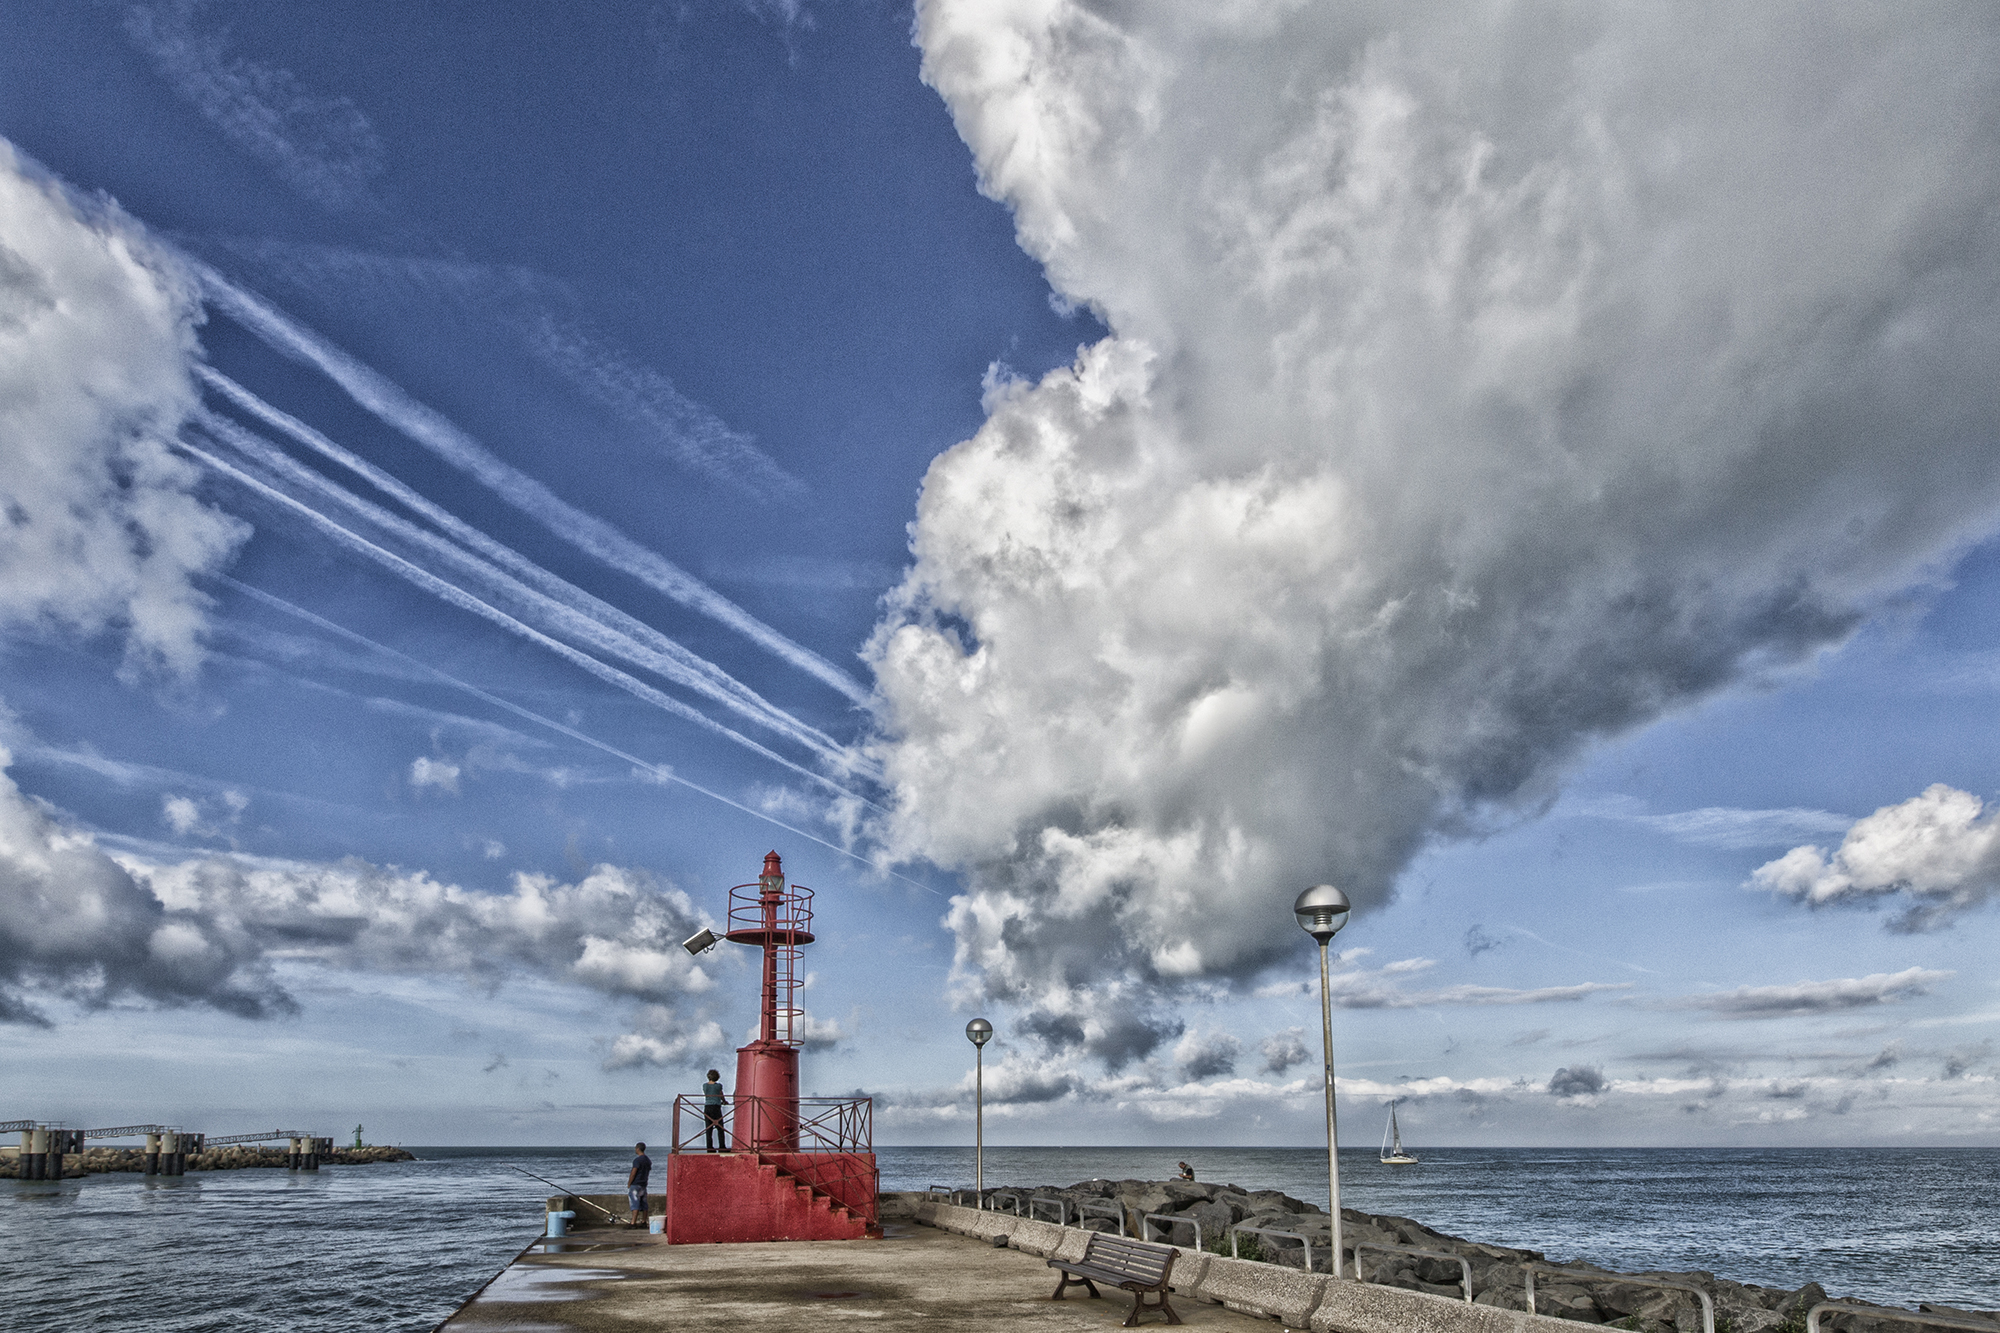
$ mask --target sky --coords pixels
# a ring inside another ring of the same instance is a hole
[[[77,2],[0,10],[0,1117],[241,1132],[278,1122],[402,1143],[601,1143],[670,1136],[670,1103],[753,1034],[754,954],[681,949],[773,851],[816,896],[802,1035],[806,1092],[873,1096],[878,1143],[969,1143],[973,1016],[987,1016],[986,1128],[994,1143],[1312,1145],[1322,1138],[1317,957],[1289,911],[1301,888],[1332,881],[1355,902],[1330,973],[1343,1141],[1372,1144],[1393,1101],[1410,1145],[2000,1145],[2000,397],[2000,17],[1988,6],[1461,5],[729,0],[585,6]]]

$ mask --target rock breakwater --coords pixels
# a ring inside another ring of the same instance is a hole
[[[265,1168],[285,1169],[288,1164],[285,1148],[253,1145],[231,1145],[188,1157],[188,1170],[201,1171]],[[145,1155],[143,1149],[91,1147],[81,1154],[65,1157],[65,1178],[74,1178],[100,1173],[143,1172]],[[353,1165],[416,1160],[415,1155],[399,1147],[365,1146],[361,1148],[338,1148],[321,1159],[322,1165]],[[18,1179],[18,1164],[12,1158],[0,1162],[0,1178]]]
[[[1699,1302],[1685,1292],[1645,1284],[1647,1278],[1699,1287],[1713,1301],[1716,1333],[1804,1333],[1808,1310],[1830,1297],[1818,1282],[1790,1291],[1733,1281],[1705,1271],[1619,1274],[1584,1259],[1552,1258],[1541,1251],[1475,1241],[1440,1232],[1409,1218],[1342,1209],[1343,1272],[1352,1275],[1357,1245],[1369,1281],[1462,1300],[1462,1270],[1456,1259],[1420,1257],[1367,1247],[1386,1245],[1438,1251],[1462,1258],[1469,1268],[1474,1303],[1513,1310],[1527,1309],[1525,1271],[1531,1263],[1584,1272],[1585,1276],[1536,1273],[1536,1311],[1541,1314],[1644,1333],[1701,1333]],[[1097,1179],[1066,1186],[998,1187],[984,1191],[984,1206],[1053,1218],[1054,1209],[1032,1207],[1031,1200],[1063,1201],[1070,1225],[1112,1231],[1120,1224],[1103,1213],[1108,1203],[1122,1211],[1125,1234],[1142,1235],[1147,1214],[1198,1223],[1203,1250],[1229,1255],[1231,1228],[1251,1228],[1300,1236],[1303,1246],[1273,1237],[1239,1235],[1239,1249],[1245,1256],[1299,1269],[1308,1245],[1315,1271],[1325,1271],[1332,1238],[1327,1213],[1278,1191],[1202,1182]],[[1919,1312],[1991,1320],[2000,1333],[2000,1313],[1924,1304]],[[1153,1222],[1152,1234],[1184,1246],[1192,1242],[1192,1228]],[[1913,1325],[1843,1318],[1840,1324],[1888,1333],[1909,1333]],[[1842,1297],[1857,1306],[1875,1303]]]

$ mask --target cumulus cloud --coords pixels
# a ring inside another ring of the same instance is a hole
[[[194,288],[180,268],[131,220],[106,201],[80,201],[0,140],[0,628],[123,632],[130,668],[152,665],[187,674],[201,661],[206,601],[195,580],[219,568],[248,533],[247,526],[195,498],[196,469],[170,453],[169,442],[198,399],[190,375],[200,311]]]
[[[1803,1016],[1837,1012],[1885,1004],[1928,993],[1932,986],[1953,976],[1953,972],[1912,967],[1901,972],[1872,974],[1866,977],[1799,982],[1786,985],[1744,987],[1722,993],[1690,996],[1672,1002],[1675,1007],[1703,1010],[1728,1019],[1757,1019]]]
[[[419,791],[429,785],[453,794],[458,794],[461,769],[458,765],[420,755],[412,763],[409,775],[410,786]]]
[[[1190,1033],[1183,1037],[1174,1050],[1174,1060],[1188,1080],[1198,1081],[1222,1075],[1233,1075],[1242,1045],[1239,1039],[1225,1032]]]
[[[1585,1097],[1601,1094],[1610,1086],[1599,1067],[1580,1066],[1559,1068],[1551,1077],[1546,1089],[1550,1095],[1560,1098]]]
[[[1816,906],[1841,902],[1896,901],[1904,907],[1891,926],[1906,933],[1938,928],[1992,899],[2000,884],[2000,811],[1985,813],[1980,798],[1943,784],[1935,784],[1913,799],[1881,809],[1849,826],[1839,847],[1830,855],[1818,845],[1799,846],[1754,870],[1749,885]]]
[[[235,920],[163,900],[139,876],[104,853],[89,836],[61,826],[44,807],[23,795],[9,776],[0,771],[0,1021],[46,1023],[46,1015],[30,996],[58,998],[94,1008],[129,999],[166,1006],[201,1004],[241,1016],[258,1017],[293,1011],[297,1006],[273,978],[266,948]],[[12,759],[0,748],[0,768]]]
[[[517,873],[508,892],[488,893],[439,882],[426,874],[350,860],[320,864],[213,855],[172,863],[103,851],[89,835],[67,828],[0,772],[0,1017],[45,1022],[37,999],[61,999],[92,1008],[127,999],[167,1006],[198,1004],[253,1018],[294,1011],[297,1006],[275,975],[279,963],[315,964],[342,970],[454,978],[487,988],[521,976],[584,987],[609,997],[662,1007],[710,989],[711,977],[678,943],[704,924],[684,893],[641,870],[600,864],[573,884]],[[643,1035],[660,1041],[658,1013],[642,1008]]]
[[[370,203],[369,184],[383,169],[386,153],[367,116],[347,97],[313,93],[289,70],[228,53],[227,29],[199,27],[200,0],[181,0],[170,4],[132,7],[124,25],[128,38],[150,59],[160,76],[236,147],[269,168],[290,187],[327,208],[350,209]]]
[[[1306,1045],[1303,1028],[1293,1028],[1268,1036],[1259,1046],[1264,1059],[1264,1073],[1282,1074],[1294,1066],[1302,1064],[1312,1057]]]
[[[635,1016],[632,1031],[618,1035],[611,1044],[602,1065],[608,1071],[682,1067],[725,1053],[729,1043],[719,1023],[705,1016],[689,1018],[670,1005],[644,1005]]]
[[[932,464],[911,533],[913,564],[870,642],[878,744],[894,812],[877,827],[887,857],[929,859],[967,876],[949,917],[965,992],[1062,1013],[1092,1012],[1106,977],[1160,981],[1255,973],[1298,946],[1286,909],[1299,887],[1331,878],[1370,910],[1423,842],[1540,808],[1579,749],[1845,637],[1878,601],[1992,526],[2000,490],[1991,366],[2000,355],[2000,169],[1983,146],[2000,127],[2000,18],[1979,9],[1838,12],[1806,7],[1421,8],[925,0],[916,11],[924,77],[945,99],[980,173],[1059,292],[1095,311],[1114,333],[1034,385],[993,377],[984,428]]]

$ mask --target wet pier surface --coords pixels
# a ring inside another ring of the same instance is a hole
[[[920,1329],[1003,1328],[1031,1333],[1116,1329],[1130,1311],[1130,1295],[1109,1291],[1097,1301],[1073,1287],[1062,1303],[1049,1300],[1058,1278],[1042,1258],[926,1226],[891,1222],[882,1240],[668,1246],[645,1233],[590,1229],[563,1240],[538,1241],[441,1327],[449,1333],[510,1329],[512,1333],[560,1333],[564,1330],[673,1330],[677,1333],[734,1330]],[[1189,1328],[1270,1332],[1272,1323],[1176,1294],[1173,1307]],[[1150,1316],[1141,1327],[1165,1327],[1163,1317]]]

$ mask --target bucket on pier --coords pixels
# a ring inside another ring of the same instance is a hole
[[[558,1238],[566,1236],[567,1232],[567,1222],[575,1216],[575,1212],[571,1210],[556,1211],[552,1210],[547,1213],[547,1237]]]
[[[664,1235],[665,1219],[664,1215],[654,1215],[649,1220],[649,1232],[653,1235]]]

